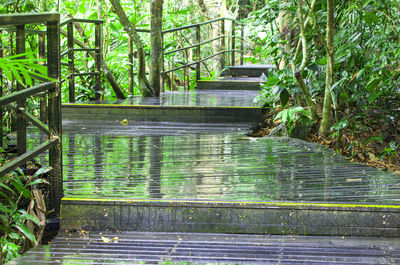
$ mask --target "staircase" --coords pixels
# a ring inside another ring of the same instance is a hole
[[[228,67],[229,78],[238,78],[237,83],[221,78],[205,89],[206,81],[199,82],[197,90],[189,93],[164,93],[158,101],[134,99],[113,104],[67,104],[63,105],[64,196],[62,200],[61,227],[59,234],[49,245],[35,248],[9,264],[102,264],[106,263],[127,264],[215,263],[304,264],[391,264],[400,262],[400,209],[398,177],[366,166],[354,164],[317,145],[289,139],[253,138],[246,136],[251,125],[262,120],[261,107],[254,105],[252,98],[258,93],[248,79],[271,70],[271,66]],[[29,136],[34,142],[39,136],[39,132],[35,131]]]
[[[220,78],[216,80],[198,80],[196,89],[205,89],[209,90],[214,89],[221,89],[256,90],[260,90],[260,83],[266,82],[260,77],[263,76],[268,77],[269,72],[273,71],[275,67],[271,65],[241,65],[237,66],[232,66],[226,67],[222,73]]]

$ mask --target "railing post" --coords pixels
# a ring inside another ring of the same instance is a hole
[[[43,93],[40,97],[40,120],[45,123],[47,123],[47,97],[45,93]],[[45,45],[45,35],[43,34],[39,34],[38,37],[38,44],[39,54],[39,58],[44,60],[46,56]],[[46,63],[42,62],[40,63],[44,64]]]
[[[50,135],[50,139],[53,140],[57,139],[58,141],[56,145],[50,148],[49,153],[49,165],[53,168],[49,173],[49,182],[51,187],[50,192],[50,201],[49,205],[50,210],[53,210],[52,217],[59,217],[61,200],[63,195],[62,158],[62,137],[61,100],[60,69],[60,28],[59,19],[55,22],[47,22],[47,51],[48,75],[58,81],[54,90],[49,91],[48,102],[48,123]]]
[[[73,32],[73,24],[71,21],[67,26],[67,32],[68,52],[68,71],[69,91],[69,102],[74,104],[75,100],[75,86],[74,65],[74,53]]]
[[[96,51],[95,56],[95,65],[97,74],[96,75],[95,95],[95,99],[96,101],[100,99],[101,95],[100,93],[101,89],[101,67],[100,62],[101,64],[102,48],[102,23],[96,23],[95,26],[95,47]]]
[[[201,78],[201,57],[200,59],[201,53],[201,44],[200,46],[201,40],[201,36],[200,25],[197,25],[196,28],[196,45],[197,43],[196,50],[196,56],[197,60],[196,67],[196,81],[200,80]]]
[[[129,70],[128,74],[129,82],[129,91],[130,95],[133,95],[134,93],[134,87],[133,64],[133,43],[129,35],[128,37],[128,52]]]
[[[222,52],[220,56],[220,62],[221,70],[225,68],[225,48],[226,50],[225,41],[225,18],[222,18],[220,24],[220,30],[221,40],[220,44],[221,48],[220,52]]]
[[[17,115],[17,153],[19,156],[25,153],[26,151],[26,123],[22,117],[18,113]],[[20,54],[25,53],[25,25],[18,25],[16,29],[16,54]],[[17,100],[17,109],[21,109],[19,108],[25,109],[26,105],[26,99],[25,98]],[[19,91],[24,89],[24,86],[18,82],[17,83],[17,90]]]
[[[235,42],[236,38],[235,33],[235,23],[236,25],[235,21],[232,21],[232,27],[231,31],[232,35],[231,48],[232,49],[231,54],[231,66],[234,66],[235,64],[235,45],[236,47]]]
[[[243,65],[244,63],[244,24],[242,24],[241,31],[241,46],[240,44],[241,53],[240,64]]]

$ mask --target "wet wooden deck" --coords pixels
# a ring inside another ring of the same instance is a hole
[[[327,150],[305,142],[263,138],[253,138],[246,136],[250,124],[218,124],[139,122],[131,122],[124,126],[117,121],[79,121],[64,122],[64,197],[62,201],[62,229],[111,230],[175,232],[232,233],[320,235],[387,236],[399,236],[400,218],[400,182],[398,176],[369,167],[351,163]],[[39,135],[32,134],[32,139],[40,139]]]
[[[237,264],[362,264],[400,264],[400,241],[396,239],[340,237],[318,237],[255,235],[209,234],[169,233],[142,233],[134,232],[112,233],[95,233],[82,231],[78,233],[62,233],[49,245],[37,247],[22,258],[9,263],[9,265],[20,264],[156,264],[214,264],[218,263]]]

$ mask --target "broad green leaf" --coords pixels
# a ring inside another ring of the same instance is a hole
[[[380,22],[379,17],[375,14],[377,13],[371,12],[365,12],[365,14],[364,19],[366,23],[370,26],[373,24],[379,24]]]
[[[25,82],[28,86],[31,86],[33,84],[32,79],[28,71],[25,69],[21,67],[18,68],[20,73],[23,75]]]
[[[11,68],[10,68],[12,73],[14,77],[18,82],[19,83],[23,85],[24,85],[23,79],[22,78],[19,72],[15,67]]]
[[[39,226],[40,224],[37,218],[27,213],[25,210],[21,209],[18,212],[22,215],[19,217],[21,217],[23,221],[29,220],[33,222],[34,223]]]
[[[288,111],[286,110],[281,111],[283,112],[282,117],[282,119],[281,119],[283,123],[287,123],[288,119]]]
[[[287,89],[283,89],[280,94],[280,100],[283,108],[284,107],[285,107],[289,100],[289,96],[290,97],[288,90],[287,92]]]
[[[374,93],[370,96],[369,101],[370,104],[374,101],[380,96],[384,93],[382,91],[378,91]]]
[[[1,211],[7,214],[11,213],[11,209],[7,208],[4,204],[0,202],[0,211]]]
[[[290,123],[294,121],[295,119],[296,114],[295,109],[289,109],[288,112],[288,122]]]
[[[15,193],[15,191],[13,190],[8,186],[3,183],[0,183],[0,187],[1,187],[13,193],[14,195]]]
[[[381,82],[381,77],[376,77],[372,79],[367,83],[366,87],[366,90],[371,93]]]
[[[18,234],[16,233],[11,233],[10,232],[9,237],[14,240],[18,240],[22,237]]]
[[[274,76],[269,76],[267,82],[266,81],[265,86],[270,87],[272,87],[276,85],[280,82],[280,79]]]
[[[327,58],[325,57],[321,58],[320,60],[316,61],[317,64],[322,65],[326,65],[327,63]]]
[[[34,235],[28,228],[25,224],[19,223],[21,224],[14,224],[13,227],[17,229],[29,240],[34,244],[36,241],[36,239]]]
[[[27,184],[27,186],[34,186],[38,184],[46,183],[47,182],[43,179],[37,179]]]
[[[50,169],[51,171],[51,167],[42,167],[40,168],[36,171],[32,177],[35,178],[49,171]]]
[[[0,67],[3,71],[3,72],[8,80],[11,80],[9,81],[13,80],[12,75],[10,70],[6,64],[1,64]]]
[[[14,179],[15,180],[11,181],[12,185],[16,188],[16,190],[26,198],[30,198],[31,197],[31,193],[30,190],[25,187],[24,186],[21,182]]]

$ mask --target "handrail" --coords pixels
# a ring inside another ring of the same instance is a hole
[[[75,77],[90,76],[95,76],[96,83],[94,88],[95,92],[95,99],[99,101],[101,94],[100,95],[101,85],[101,71],[102,49],[102,28],[103,20],[96,20],[76,18],[70,18],[60,23],[60,27],[67,26],[67,40],[68,50],[62,53],[61,58],[68,54],[68,80],[69,102],[71,103],[75,102]],[[95,24],[95,48],[74,48],[74,30],[73,23],[88,23]],[[95,54],[95,65],[96,71],[93,72],[75,73],[75,64],[74,53],[77,52],[91,52]]]
[[[169,69],[165,69],[161,72],[163,81],[164,83],[165,75],[178,70],[196,65],[196,81],[201,79],[201,66],[202,62],[206,67],[208,66],[204,63],[208,60],[217,56],[220,56],[221,68],[224,68],[226,60],[225,58],[228,53],[230,56],[230,65],[234,66],[236,62],[235,53],[240,53],[240,63],[243,64],[244,58],[244,24],[235,19],[224,17],[194,24],[179,27],[162,31],[162,35],[189,29],[196,29],[196,34],[195,43],[188,41],[189,45],[168,51],[164,51],[163,57],[164,56],[190,49],[195,49],[195,55],[197,59],[182,65]],[[201,26],[207,25],[218,21],[220,25],[219,36],[205,40],[201,40]],[[215,41],[221,41],[219,50],[204,58],[201,58],[201,47]],[[225,21],[232,21],[230,32],[226,32],[225,25]],[[237,37],[236,31],[237,25],[241,25],[241,32]],[[236,40],[240,41],[240,48],[236,48]],[[162,50],[165,50],[164,46]],[[162,65],[164,66],[164,61]],[[228,42],[228,45],[225,43]]]
[[[3,105],[8,104],[17,100],[18,99],[24,99],[33,95],[50,90],[50,89],[54,89],[56,86],[54,82],[48,82],[41,84],[15,92],[13,94],[1,97],[0,100],[0,105]]]
[[[0,24],[1,26],[6,25],[16,25],[35,24],[41,24],[49,22],[59,22],[59,14],[53,13],[22,13],[20,14],[4,14],[0,15]]]
[[[17,91],[5,96],[0,95],[0,111],[2,114],[3,106],[13,109],[17,115],[16,130],[17,128],[17,157],[0,167],[0,176],[7,174],[24,164],[38,155],[48,150],[49,152],[49,164],[52,169],[47,177],[51,187],[49,201],[49,209],[53,211],[50,217],[58,217],[60,212],[60,204],[63,193],[62,180],[62,151],[61,138],[62,134],[61,111],[61,91],[59,82],[60,78],[60,38],[59,33],[60,19],[59,14],[51,13],[31,13],[27,14],[0,15],[0,25],[7,26],[16,27],[16,54],[21,54],[25,52],[26,33],[32,32],[36,34],[40,34],[38,40],[40,58],[45,58],[45,54],[47,54],[47,68],[48,75],[53,81],[49,81],[27,88],[17,82]],[[26,147],[27,139],[26,126],[26,121],[30,122],[48,135],[48,140],[28,151]],[[26,99],[34,95],[39,95],[41,100],[40,115],[42,121],[26,111]],[[46,28],[46,39],[41,31],[35,32],[29,30],[25,28],[27,24],[45,24]],[[47,124],[43,121],[47,110]],[[44,50],[47,45],[47,53]],[[16,105],[11,105],[14,101]]]

